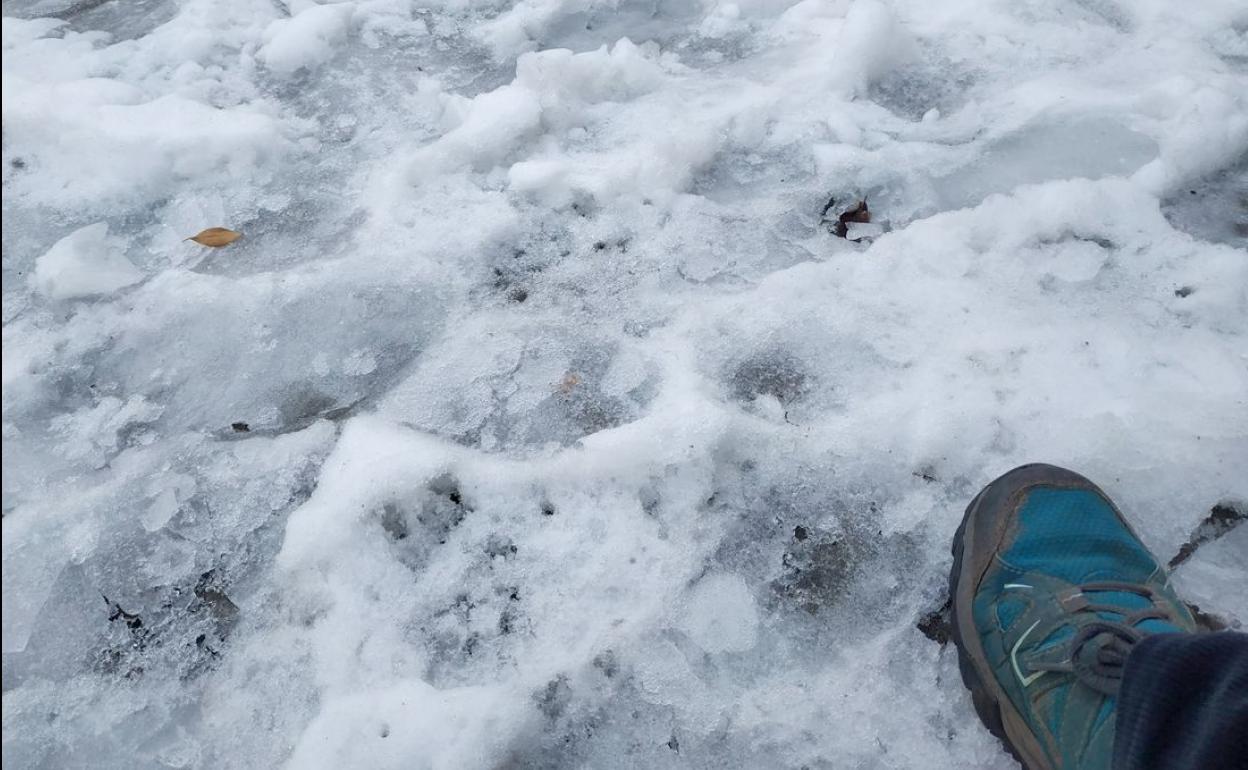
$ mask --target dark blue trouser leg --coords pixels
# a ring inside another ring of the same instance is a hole
[[[1117,705],[1113,770],[1248,770],[1248,634],[1222,632],[1207,634],[1164,634],[1146,638],[1135,647],[1126,663]]]

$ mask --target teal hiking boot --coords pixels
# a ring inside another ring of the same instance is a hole
[[[1116,507],[1096,485],[1072,471],[1035,463],[1018,468],[990,483],[970,504],[954,539],[951,577],[952,637],[958,650],[961,673],[980,718],[1028,770],[1109,770],[1112,756],[1116,697],[1125,661],[1136,642],[1151,634],[1198,631],[1194,617],[1170,586],[1166,570],[1139,540]]]

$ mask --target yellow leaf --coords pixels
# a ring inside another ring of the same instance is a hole
[[[233,242],[242,236],[242,233],[225,228],[219,227],[214,227],[203,230],[198,234],[187,239],[208,247],[223,247]]]

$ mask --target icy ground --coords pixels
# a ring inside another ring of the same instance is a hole
[[[1029,459],[1069,464],[1104,484],[1165,559],[1215,507],[1248,501],[1248,6],[1241,0],[351,0],[5,0],[3,30],[3,755],[5,768],[1002,768],[1011,763],[975,719],[952,653],[916,627],[943,602],[950,536],[970,495],[993,476]],[[1248,527],[1238,527],[1176,570],[1183,591],[1234,625],[1248,621]],[[242,240],[216,251],[182,240],[213,225],[242,231]],[[864,197],[874,220],[834,234],[836,216]]]

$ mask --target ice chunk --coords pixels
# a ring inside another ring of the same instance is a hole
[[[610,47],[604,45],[593,51],[576,54],[567,50],[552,50],[522,55],[517,61],[516,80],[517,84],[541,94],[544,108],[563,124],[572,114],[561,116],[559,112],[572,113],[577,103],[594,103],[604,101],[624,101],[650,91],[662,82],[661,68],[629,39],[623,38]]]
[[[125,242],[121,239],[110,236],[108,223],[100,222],[79,229],[58,241],[37,261],[33,277],[34,283],[40,292],[53,299],[74,299],[108,294],[141,281],[144,275],[125,255]]]
[[[351,17],[352,3],[331,3],[323,5],[309,5],[288,19],[280,19],[271,23],[264,33],[265,43],[259,54],[263,62],[273,71],[287,77],[302,69],[312,69],[329,60],[333,55],[337,46],[346,36]]]
[[[142,519],[143,527],[149,531],[155,531],[168,522],[178,510],[178,503],[175,489],[167,488],[155,497]]]
[[[851,96],[865,95],[873,82],[905,60],[911,54],[912,42],[889,7],[877,0],[861,0],[851,5],[845,19],[845,24],[838,41],[832,67],[826,75],[827,81],[837,91]]]
[[[540,127],[541,107],[536,94],[529,90],[515,85],[508,85],[473,99],[460,123],[437,141],[417,152],[409,174],[414,183],[438,174],[468,166],[484,172],[512,152],[518,143],[535,135]]]

